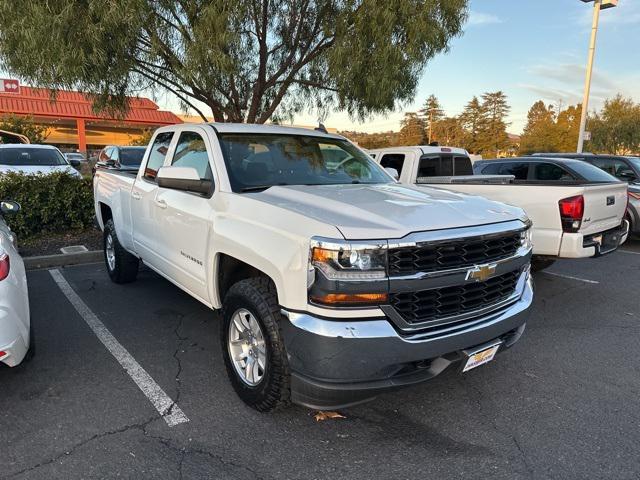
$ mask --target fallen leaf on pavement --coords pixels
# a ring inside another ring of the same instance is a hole
[[[334,411],[317,411],[314,415],[315,421],[319,422],[331,419],[345,419],[346,417],[339,413]]]

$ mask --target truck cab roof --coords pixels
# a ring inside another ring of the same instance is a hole
[[[372,153],[383,153],[389,151],[397,152],[410,151],[415,151],[418,149],[424,154],[440,154],[444,153],[462,155],[468,156],[469,155],[468,151],[462,148],[445,146],[420,145],[418,146],[408,146],[390,147],[378,149],[374,149],[368,150]]]
[[[330,138],[335,139],[341,139],[345,138],[336,134],[327,133],[314,129],[276,125],[251,124],[231,123],[224,123],[212,122],[207,124],[212,127],[217,133],[231,133],[254,134],[292,135],[299,135]]]

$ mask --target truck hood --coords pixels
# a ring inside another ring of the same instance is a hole
[[[251,194],[255,199],[301,214],[327,224],[335,225],[347,240],[401,238],[413,232],[447,229],[488,224],[527,218],[522,209],[478,197],[434,188],[414,188],[396,184],[385,184],[367,185],[290,186],[274,186],[263,192]]]
[[[35,174],[40,173],[45,175],[56,172],[65,172],[75,176],[79,176],[78,172],[74,168],[69,165],[40,166],[28,165],[16,166],[4,165],[0,165],[0,173],[6,173],[11,172],[29,174]]]

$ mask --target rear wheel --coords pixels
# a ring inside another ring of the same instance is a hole
[[[104,254],[107,271],[112,281],[119,284],[132,282],[136,280],[139,267],[139,259],[125,250],[120,243],[117,236],[113,220],[108,220],[105,225],[103,238],[104,242]]]
[[[290,405],[290,375],[288,362],[279,324],[281,316],[274,285],[269,279],[256,277],[243,280],[233,285],[226,295],[223,306],[223,320],[221,324],[221,346],[228,375],[236,393],[249,406],[259,411],[265,412]]]
[[[543,270],[549,267],[555,263],[556,259],[551,257],[543,257],[533,256],[531,262],[531,270],[534,272],[538,272]]]

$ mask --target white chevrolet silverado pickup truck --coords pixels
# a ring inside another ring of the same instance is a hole
[[[94,181],[96,215],[104,234],[106,268],[114,283],[135,281],[140,261],[212,309],[222,310],[220,336],[224,360],[233,387],[245,403],[263,412],[293,402],[313,408],[336,408],[367,400],[384,391],[428,380],[454,365],[465,371],[492,360],[496,353],[513,345],[523,333],[533,293],[529,269],[531,252],[529,220],[521,209],[457,193],[401,186],[363,152],[342,137],[309,130],[282,127],[230,124],[187,124],[161,128],[154,134],[137,174],[98,169]]]
[[[523,208],[532,222],[533,255],[532,266],[534,271],[548,267],[558,258],[579,258],[599,256],[614,251],[628,238],[629,224],[625,217],[627,202],[627,185],[594,166],[575,160],[534,157],[509,158],[493,160],[483,160],[472,163],[466,150],[460,148],[433,146],[416,146],[370,150],[370,155],[385,168],[394,168],[402,184],[441,188],[479,196]]]

